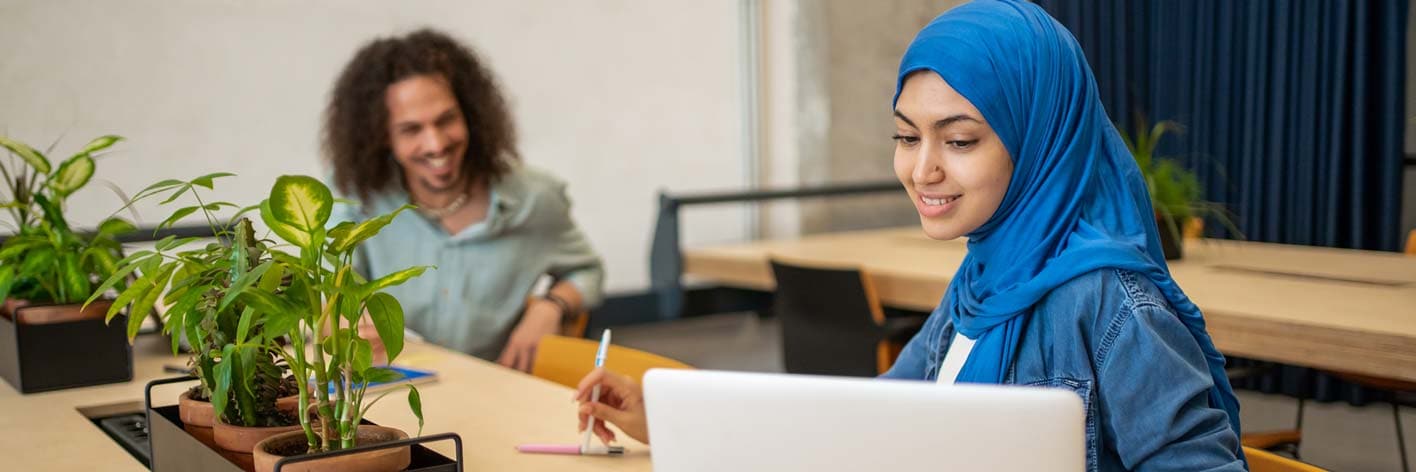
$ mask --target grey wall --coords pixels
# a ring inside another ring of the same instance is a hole
[[[893,144],[888,137],[894,132],[890,108],[898,62],[915,33],[939,13],[964,2],[960,0],[888,0],[865,2],[853,0],[828,0],[800,2],[800,27],[806,47],[798,58],[801,81],[815,82],[802,88],[819,87],[802,92],[827,98],[823,112],[829,121],[822,134],[805,133],[799,137],[801,183],[854,182],[893,179]],[[803,202],[801,206],[802,229],[804,233],[905,225],[918,222],[912,204],[900,192],[887,195],[841,198]]]

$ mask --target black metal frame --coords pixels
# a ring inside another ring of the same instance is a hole
[[[803,187],[794,189],[702,193],[673,195],[661,190],[659,197],[659,209],[650,252],[650,268],[651,290],[658,300],[658,318],[663,321],[678,318],[684,314],[685,294],[681,281],[683,265],[680,241],[679,211],[683,206],[819,197],[829,197],[900,191],[900,183],[893,181]]]
[[[400,440],[350,448],[304,455],[283,457],[277,461],[274,467],[274,472],[280,472],[284,466],[295,463],[311,461],[377,450],[411,446],[446,440],[452,440],[455,445],[455,469],[459,472],[463,471],[463,445],[460,436],[455,433],[441,433],[438,434]]]
[[[463,444],[459,434],[449,432],[422,436],[402,440],[355,447],[347,449],[295,456],[283,457],[277,461],[274,468],[274,472],[280,472],[284,466],[295,463],[312,461],[321,459],[377,450],[404,447],[410,447],[430,443],[449,440],[454,441],[455,449],[454,465],[457,472],[463,471]],[[196,381],[200,379],[195,376],[188,375],[179,377],[152,380],[146,384],[144,392],[144,408],[145,420],[150,428],[153,423],[152,413],[154,409],[152,401],[152,391],[156,386],[178,383]],[[150,448],[149,469],[156,470],[157,455],[154,447]]]

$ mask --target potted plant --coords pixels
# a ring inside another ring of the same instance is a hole
[[[1135,137],[1130,136],[1118,124],[1117,129],[1134,158],[1146,183],[1155,213],[1163,250],[1167,261],[1183,257],[1183,241],[1187,235],[1200,236],[1203,232],[1203,218],[1212,217],[1242,239],[1242,234],[1232,222],[1226,209],[1220,204],[1202,200],[1203,188],[1194,172],[1185,168],[1176,160],[1154,155],[1157,144],[1167,133],[1183,131],[1182,127],[1175,121],[1161,121],[1150,127],[1143,116],[1136,116]]]
[[[202,200],[201,189],[213,189],[213,180],[232,175],[218,172],[188,181],[168,180],[157,183],[136,194],[130,204],[149,198],[166,196],[163,205],[189,194],[198,204],[177,209],[156,228],[160,230],[195,212],[203,215],[217,241],[189,249],[185,248],[201,238],[164,238],[151,250],[139,251],[121,261],[114,275],[100,288],[105,288],[136,272],[141,276],[121,291],[108,313],[111,318],[124,306],[136,312],[147,312],[160,298],[169,308],[162,313],[162,330],[171,337],[173,354],[177,354],[183,337],[191,344],[193,355],[189,363],[200,383],[179,397],[180,417],[186,430],[205,444],[225,449],[227,458],[250,469],[252,445],[265,437],[300,428],[295,416],[297,386],[279,355],[280,343],[291,327],[272,324],[263,312],[236,299],[241,290],[252,285],[275,294],[282,286],[280,266],[269,256],[273,241],[257,239],[250,220],[240,217],[255,206],[222,221],[214,213],[237,205],[226,202]],[[137,324],[128,325],[129,340],[137,334]]]
[[[91,236],[75,232],[63,213],[67,198],[85,186],[93,176],[98,154],[123,139],[112,135],[96,138],[55,167],[43,153],[24,143],[0,136],[0,143],[13,158],[0,164],[0,172],[9,195],[0,200],[0,206],[12,216],[14,233],[0,245],[0,315],[6,322],[3,363],[10,368],[0,369],[10,383],[26,393],[38,391],[128,380],[131,376],[131,355],[120,335],[104,328],[101,321],[106,305],[84,309],[79,302],[103,295],[94,282],[110,277],[123,253],[116,236],[134,230],[133,225],[116,217],[103,221]],[[25,331],[38,334],[47,331],[34,325],[53,325],[64,324],[73,331],[65,335],[74,338],[26,344],[30,352],[20,352],[16,340]],[[61,362],[53,358],[81,358],[70,366],[46,365],[42,362]],[[43,349],[82,349],[82,353],[63,351],[58,355],[44,354]],[[29,356],[34,364],[21,360]],[[91,358],[104,360],[89,364]]]
[[[283,457],[346,449],[374,443],[408,438],[403,431],[361,424],[369,408],[387,395],[387,391],[370,401],[366,401],[368,383],[398,380],[397,371],[372,365],[372,344],[359,335],[358,325],[367,316],[382,339],[390,362],[402,351],[404,325],[401,304],[382,290],[421,275],[428,267],[411,267],[371,281],[360,276],[353,268],[353,253],[358,244],[373,236],[410,205],[360,223],[345,222],[326,230],[334,199],[328,187],[308,176],[280,176],[267,199],[261,203],[261,217],[268,227],[297,250],[297,254],[272,253],[291,281],[281,294],[252,285],[245,288],[238,297],[273,318],[269,323],[292,327],[290,347],[282,352],[297,379],[313,379],[313,386],[299,382],[299,414],[302,430],[274,436],[255,445],[256,470],[272,470],[275,462]],[[403,470],[410,462],[408,447],[347,455],[302,465],[302,470],[325,466],[330,470],[344,470],[357,463],[361,470]],[[421,426],[423,421],[418,390],[407,383],[409,406]]]

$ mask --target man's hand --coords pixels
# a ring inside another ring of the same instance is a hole
[[[506,346],[497,361],[501,365],[525,372],[530,371],[536,348],[542,336],[559,332],[562,314],[559,305],[542,299],[534,299],[527,307],[521,320],[512,332]]]

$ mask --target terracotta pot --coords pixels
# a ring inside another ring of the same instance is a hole
[[[59,323],[93,319],[103,319],[112,302],[108,300],[97,300],[84,309],[82,303],[59,305],[34,305],[28,300],[6,299],[0,311],[5,317],[14,320],[17,324],[36,325]],[[23,312],[18,311],[23,308]]]
[[[271,436],[292,431],[303,431],[299,424],[288,426],[266,427],[246,427],[227,424],[219,419],[213,428],[214,439],[217,446],[223,450],[245,454],[251,454],[256,444]]]
[[[13,320],[13,315],[16,310],[29,304],[28,300],[12,299],[6,298],[0,306],[0,316]]]
[[[277,399],[276,403],[277,409],[295,414],[298,412],[299,398],[298,394]]]
[[[407,468],[411,459],[410,447],[401,447],[366,452],[324,459],[316,461],[295,463],[283,467],[281,471],[292,472],[323,472],[328,471],[351,472],[386,472],[401,471]],[[275,463],[284,456],[282,451],[303,450],[306,444],[306,438],[303,431],[293,431],[268,438],[255,446],[254,457],[257,472],[273,472]],[[409,435],[398,429],[369,425],[358,426],[356,445],[366,445],[407,439]]]
[[[212,449],[218,449],[214,441],[214,437],[213,428],[209,427],[189,425],[190,424],[184,424],[183,429],[189,434],[195,438],[204,445]]]
[[[211,403],[207,401],[202,401],[191,398],[191,390],[183,392],[179,398],[179,416],[184,425],[210,428],[214,426],[214,409]]]

